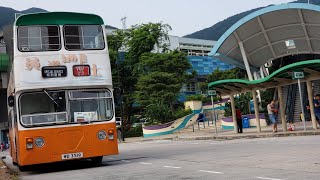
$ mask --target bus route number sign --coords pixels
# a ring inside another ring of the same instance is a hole
[[[67,75],[67,67],[65,66],[44,66],[46,67],[42,67],[42,77],[45,78],[53,78],[66,77]]]
[[[73,75],[76,76],[90,76],[90,66],[88,65],[76,65],[74,66],[73,67]]]

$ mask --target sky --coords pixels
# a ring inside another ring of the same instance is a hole
[[[231,16],[254,8],[266,6],[272,4],[279,4],[294,1],[292,0],[87,0],[7,0],[0,0],[0,6],[9,7],[18,10],[24,10],[32,7],[36,7],[48,10],[49,11],[65,11],[89,13],[93,13],[101,16],[106,24],[119,28],[122,28],[121,17],[127,17],[126,23],[127,27],[137,24],[152,22],[161,22],[169,24],[172,28],[172,31],[168,34],[179,36],[183,36],[208,27]]]

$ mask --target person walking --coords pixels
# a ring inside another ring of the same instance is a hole
[[[269,117],[269,118],[273,125],[273,131],[274,133],[277,132],[278,128],[277,130],[277,115],[278,109],[276,109],[275,104],[275,100],[273,100],[267,105],[267,109]]]
[[[5,149],[5,145],[2,141],[1,146],[1,151],[2,153]]]
[[[237,123],[238,129],[238,133],[243,133],[243,128],[242,117],[241,110],[237,107],[239,106],[234,107],[236,108],[236,113]]]
[[[314,108],[315,116],[317,117],[317,121],[320,126],[320,101],[319,103],[320,98],[320,94],[317,94],[314,99],[313,104],[314,102]]]

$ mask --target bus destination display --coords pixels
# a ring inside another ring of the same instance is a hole
[[[51,78],[66,77],[67,75],[67,67],[65,66],[55,66],[53,67],[47,66],[43,67],[42,68],[42,77],[45,78]]]

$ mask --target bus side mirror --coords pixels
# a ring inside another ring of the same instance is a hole
[[[10,95],[8,98],[8,105],[9,107],[13,107],[14,105],[14,96]]]

